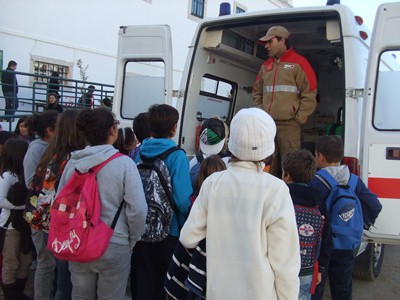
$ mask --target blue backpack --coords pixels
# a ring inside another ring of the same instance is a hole
[[[356,250],[359,246],[361,242],[364,227],[363,222],[363,216],[361,203],[355,192],[358,180],[358,176],[351,174],[348,183],[345,185],[339,185],[335,178],[326,171],[324,170],[319,170],[316,175],[318,179],[322,181],[331,191],[326,200],[326,206],[330,215],[333,238],[333,245],[335,250]]]

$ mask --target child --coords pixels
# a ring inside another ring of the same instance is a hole
[[[219,154],[222,152],[226,143],[226,129],[224,125],[224,122],[216,118],[205,119],[202,125],[199,138],[200,153],[190,160],[189,167],[190,174],[193,190],[198,193],[197,178],[198,174],[202,160],[207,157],[212,155]],[[228,166],[229,157],[223,159]]]
[[[26,122],[28,118],[28,116],[21,116],[19,119],[15,128],[14,134],[19,138],[24,140],[28,142],[29,143],[35,139],[35,136],[33,132],[29,133],[29,131],[26,125]]]
[[[288,188],[283,181],[263,171],[265,159],[271,156],[275,150],[274,142],[276,127],[271,117],[263,110],[256,108],[241,109],[232,120],[230,127],[229,149],[233,155],[228,170],[212,174],[204,182],[187,220],[181,231],[180,241],[185,248],[195,248],[205,237],[207,241],[207,299],[294,299],[298,297],[299,289],[300,252],[295,215]]]
[[[164,280],[167,273],[168,266],[178,239],[180,230],[179,225],[184,223],[189,210],[190,203],[189,198],[192,193],[189,172],[189,162],[184,151],[180,150],[171,153],[163,160],[168,169],[171,179],[173,201],[175,202],[179,215],[174,212],[172,220],[170,232],[165,239],[159,242],[147,242],[139,241],[133,250],[132,259],[133,268],[131,278],[132,298],[150,300],[165,299]],[[172,139],[176,133],[179,114],[175,108],[169,105],[163,104],[159,105],[152,105],[149,109],[149,121],[151,133],[151,138],[145,139],[142,144],[139,153],[141,157],[145,157],[152,158],[159,155],[176,146],[176,144]]]
[[[329,230],[328,218],[325,217],[326,213],[325,208],[321,209],[318,207],[320,203],[321,192],[317,190],[307,186],[315,174],[316,170],[316,163],[312,154],[307,150],[297,150],[285,156],[282,165],[282,178],[288,185],[293,203],[297,209],[295,209],[300,242],[300,246],[302,262],[300,273],[300,287],[299,300],[307,300],[311,299],[313,276],[316,265],[318,261],[318,276],[314,283],[318,284],[321,280],[321,273],[327,266],[332,245]],[[305,244],[312,244],[311,249]]]
[[[315,295],[311,299],[322,299],[326,280],[328,276],[332,298],[334,300],[348,300],[352,299],[352,273],[354,264],[355,254],[353,250],[339,250],[333,249],[330,258],[328,270],[322,273],[322,278],[321,283],[317,286]],[[340,165],[344,155],[343,141],[340,137],[331,135],[332,136],[323,136],[316,141],[315,150],[317,167],[326,171],[335,178],[338,183],[346,185],[350,177],[350,171],[347,165]],[[368,228],[373,224],[381,211],[382,207],[376,195],[371,192],[365,185],[359,177],[356,188],[356,193],[362,205],[365,227]],[[327,199],[331,191],[318,177],[314,176],[309,186],[315,188],[322,192],[322,199]]]
[[[139,114],[134,118],[133,123],[133,129],[137,142],[136,148],[134,149],[130,155],[131,158],[137,163],[139,162],[140,158],[139,153],[142,142],[147,138],[149,138],[151,134],[150,131],[149,117],[149,113],[148,112],[144,112]]]
[[[206,241],[204,238],[195,249],[185,249],[179,241],[175,249],[173,258],[170,262],[167,277],[165,284],[165,288],[169,296],[175,299],[201,299],[205,297],[206,285]],[[206,158],[202,161],[198,177],[198,185],[200,190],[205,179],[213,173],[226,170],[226,165],[222,159],[217,155],[213,155]],[[193,201],[194,201],[197,195],[193,196]],[[190,290],[188,294],[187,288]]]
[[[30,200],[27,204],[25,211],[25,218],[30,224],[32,228],[32,237],[37,254],[37,264],[34,282],[35,292],[35,297],[39,299],[50,299],[53,287],[54,270],[57,270],[57,276],[56,299],[66,299],[71,297],[71,290],[72,286],[70,278],[70,273],[68,269],[68,262],[55,259],[53,253],[47,249],[47,243],[51,203],[57,191],[58,184],[64,169],[65,164],[69,159],[72,152],[85,147],[86,141],[82,134],[76,130],[75,124],[79,111],[75,109],[67,109],[59,115],[54,136],[49,143],[40,161],[32,180],[30,192]]]
[[[45,108],[45,112],[47,110],[55,110],[59,112],[60,114],[63,110],[63,108],[59,103],[59,98],[57,94],[53,92],[52,92],[48,94],[47,99],[47,103]]]
[[[126,202],[123,207],[106,252],[100,258],[87,263],[69,262],[69,268],[73,287],[72,292],[72,299],[124,299],[130,268],[131,251],[144,232],[147,212],[147,206],[140,177],[135,163],[128,156],[120,156],[107,163],[96,176],[101,207],[101,220],[110,225],[122,201]],[[112,146],[118,136],[118,123],[109,109],[100,107],[92,110],[88,108],[79,112],[76,122],[76,129],[83,133],[89,145],[83,149],[72,152],[71,157],[66,165],[59,184],[58,191],[62,189],[70,178],[75,170],[85,173],[95,166],[105,161],[119,151]]]
[[[22,213],[25,206],[25,198],[20,199],[10,199],[9,192],[11,186],[19,181],[23,181],[23,166],[22,162],[28,148],[28,143],[20,139],[12,138],[7,141],[4,146],[3,153],[0,159],[0,206],[1,210],[0,219],[0,225],[7,229],[4,242],[4,247],[2,251],[3,258],[2,277],[2,288],[6,300],[22,299],[22,295],[24,292],[29,270],[32,260],[32,245],[26,249],[22,249],[22,239],[24,234],[30,239],[29,225],[24,233],[15,227],[23,224]],[[15,223],[19,214],[22,218],[18,218],[18,224]],[[12,200],[17,200],[18,204]]]
[[[126,128],[119,128],[118,131],[118,137],[116,141],[113,145],[115,148],[119,150],[122,154],[130,156],[130,155],[136,144],[135,141],[135,137],[132,129],[128,127],[124,127]]]
[[[36,134],[39,138],[32,141],[29,145],[28,150],[25,156],[23,164],[24,166],[24,176],[26,187],[29,189],[32,180],[42,155],[44,152],[55,131],[57,120],[59,113],[54,110],[50,110],[44,112],[40,114],[35,114],[29,117],[26,123],[29,133]]]

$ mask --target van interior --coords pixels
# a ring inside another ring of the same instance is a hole
[[[252,86],[261,65],[267,58],[267,50],[256,41],[265,34],[269,27],[277,25],[286,27],[291,34],[291,40],[294,50],[308,59],[315,72],[318,80],[317,108],[302,129],[302,147],[308,149],[314,153],[314,141],[318,136],[328,134],[343,135],[343,120],[345,92],[344,50],[339,15],[336,11],[303,12],[296,17],[292,14],[286,16],[281,14],[264,16],[250,17],[240,20],[230,19],[226,21],[205,23],[202,28],[201,34],[195,42],[194,52],[189,69],[189,74],[185,89],[185,94],[183,107],[184,125],[181,129],[180,143],[189,155],[194,155],[198,150],[198,138],[199,128],[204,119],[217,116],[229,125],[230,121],[235,113],[242,108],[253,106],[252,95]],[[190,103],[197,103],[197,105],[187,105]]]

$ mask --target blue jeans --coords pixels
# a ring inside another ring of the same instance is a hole
[[[107,300],[111,299],[116,300],[123,300],[125,297],[126,288],[130,270],[131,252],[130,246],[110,243],[105,253],[99,258],[93,261],[85,263],[71,262],[68,264],[71,272],[71,278],[73,287],[72,292],[72,298],[75,300]]]
[[[300,287],[298,300],[310,300],[311,298],[311,287],[313,276],[314,275],[304,275],[306,276],[301,276],[299,277],[300,281]]]
[[[47,244],[48,234],[41,230],[32,230],[32,239],[36,249],[37,255],[37,263],[34,282],[34,287],[35,293],[34,300],[48,300],[51,296],[53,288],[53,283],[56,267],[57,269],[57,280],[55,300],[66,300],[71,299],[71,292],[72,286],[68,266],[68,262],[59,260],[55,258],[52,252],[47,249]]]

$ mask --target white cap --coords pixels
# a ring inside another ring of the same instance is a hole
[[[234,156],[241,160],[248,161],[260,161],[265,159],[274,153],[275,147],[274,139],[276,134],[276,125],[272,118],[264,110],[257,108],[246,108],[239,111],[232,120],[230,126],[229,150]]]

